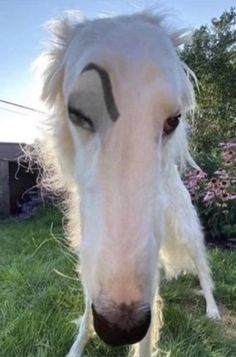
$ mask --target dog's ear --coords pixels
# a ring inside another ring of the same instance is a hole
[[[63,18],[50,21],[45,25],[51,34],[51,38],[48,44],[48,48],[35,62],[33,66],[39,74],[41,78],[40,80],[42,84],[41,91],[41,99],[50,109],[58,104],[56,103],[61,103],[62,95],[62,89],[64,70],[64,59],[65,53],[73,37],[74,33],[83,28],[86,18],[82,16],[80,12],[76,11],[71,12],[67,12]]]
[[[43,165],[44,169],[43,179],[45,187],[50,187],[54,190],[68,189],[71,185],[73,178],[73,170],[74,148],[73,141],[69,130],[64,111],[65,107],[63,92],[64,64],[66,51],[75,33],[77,33],[84,27],[85,19],[77,12],[66,13],[62,19],[50,21],[47,26],[51,34],[51,38],[47,46],[47,50],[37,59],[33,65],[36,75],[36,89],[40,83],[39,89],[42,100],[50,110],[45,121],[45,125],[42,125],[43,134],[43,138],[38,149],[38,154]]]
[[[192,35],[192,31],[188,28],[184,28],[176,30],[172,27],[168,21],[166,23],[166,20],[168,20],[168,15],[167,15],[161,10],[158,11],[158,14],[155,10],[155,6],[144,11],[139,14],[136,15],[136,17],[141,19],[155,26],[159,26],[162,27],[169,36],[174,46],[177,48],[182,45],[183,45],[191,39]]]

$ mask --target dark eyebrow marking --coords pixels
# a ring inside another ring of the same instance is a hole
[[[93,70],[97,71],[101,79],[104,95],[104,97],[107,109],[110,116],[113,121],[117,120],[120,114],[114,99],[110,78],[108,74],[104,69],[97,65],[93,63],[89,63],[83,70],[82,73],[86,71]]]

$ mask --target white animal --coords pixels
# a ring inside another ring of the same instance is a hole
[[[79,255],[81,275],[85,294],[85,310],[78,335],[69,353],[68,357],[80,357],[93,327],[102,340],[112,345],[134,344],[134,356],[150,357],[155,354],[159,325],[157,300],[159,281],[159,267],[161,263],[168,276],[176,276],[183,271],[190,271],[198,274],[206,301],[207,317],[219,319],[219,314],[213,295],[213,286],[205,250],[201,226],[189,194],[181,180],[179,171],[187,162],[196,166],[189,153],[186,136],[185,121],[186,114],[194,108],[194,93],[190,79],[195,74],[178,58],[177,47],[185,42],[188,34],[183,30],[173,31],[164,24],[166,18],[151,12],[145,12],[127,16],[89,20],[75,13],[65,15],[64,19],[52,21],[50,25],[53,37],[48,50],[40,58],[38,64],[42,71],[42,99],[51,111],[47,124],[46,146],[41,150],[46,173],[54,185],[68,193],[67,202],[70,220],[67,234]]]

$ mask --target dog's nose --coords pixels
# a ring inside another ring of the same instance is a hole
[[[116,346],[120,345],[133,344],[138,342],[144,338],[147,332],[150,325],[151,319],[151,312],[149,307],[141,308],[135,308],[131,305],[127,305],[123,304],[117,307],[116,307],[114,311],[108,314],[104,315],[96,311],[96,307],[92,304],[93,317],[94,325],[95,330],[99,337],[106,343],[110,345]]]

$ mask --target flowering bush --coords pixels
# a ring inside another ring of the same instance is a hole
[[[222,166],[215,171],[210,178],[205,172],[195,170],[189,171],[184,178],[184,181],[191,195],[193,203],[198,209],[205,232],[208,239],[219,239],[236,238],[236,143],[233,142],[221,143],[220,146],[222,154]]]

